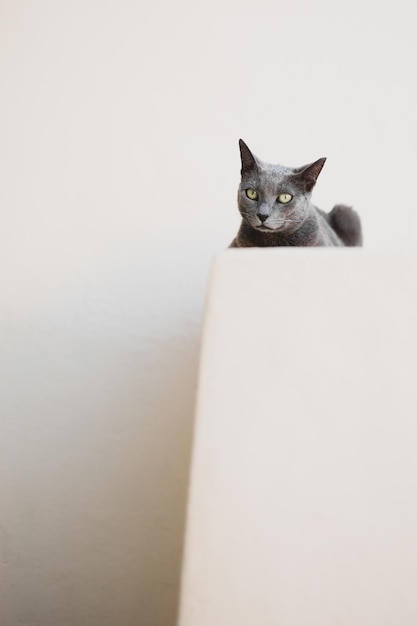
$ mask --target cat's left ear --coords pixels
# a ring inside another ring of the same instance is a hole
[[[254,156],[248,147],[242,139],[239,139],[239,146],[240,150],[242,167],[241,170],[241,175],[243,175],[257,170],[257,165],[256,160]]]
[[[298,169],[295,174],[291,176],[291,180],[300,188],[304,191],[309,192],[312,190],[316,183],[318,177],[326,161],[326,158],[321,158],[313,163]]]

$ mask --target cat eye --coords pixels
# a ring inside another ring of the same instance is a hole
[[[253,200],[257,200],[258,198],[258,192],[255,190],[251,188],[250,188],[246,190],[246,194],[249,199]]]
[[[293,196],[287,193],[283,193],[278,196],[278,202],[283,204],[287,204],[288,203],[292,200]]]

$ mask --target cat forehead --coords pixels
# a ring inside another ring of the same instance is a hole
[[[294,172],[293,168],[267,163],[258,163],[257,174],[257,183],[260,188],[274,192],[282,186]]]
[[[284,166],[266,163],[262,163],[258,168],[259,172],[262,177],[266,179],[279,180],[286,178],[290,175],[294,173],[293,168],[286,167]]]

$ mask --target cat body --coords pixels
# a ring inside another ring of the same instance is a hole
[[[330,213],[326,213],[311,204],[311,193],[326,159],[322,158],[312,164],[299,168],[291,168],[265,163],[253,155],[244,142],[239,141],[242,162],[241,177],[238,193],[238,205],[242,218],[241,226],[230,247],[316,246],[362,246],[362,235],[360,219],[352,208],[344,205],[336,205]]]

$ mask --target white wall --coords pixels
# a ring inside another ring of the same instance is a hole
[[[0,209],[1,431],[0,436],[1,624],[83,625],[173,625],[176,611],[200,321],[207,275],[212,257],[232,240],[238,224],[235,197],[239,168],[237,141],[241,135],[261,158],[296,166],[322,156],[329,157],[314,196],[323,209],[341,201],[354,204],[363,216],[367,246],[397,248],[416,244],[415,211],[409,196],[414,174],[416,83],[415,4],[403,0],[394,4],[355,1],[343,6],[329,2],[175,2],[106,1],[2,0],[0,4]]]
[[[208,303],[199,384],[187,528],[180,626],[250,626],[353,625],[414,626],[417,622],[417,456],[417,390],[414,378],[417,366],[417,254],[331,249],[283,249],[226,251],[215,266]]]

